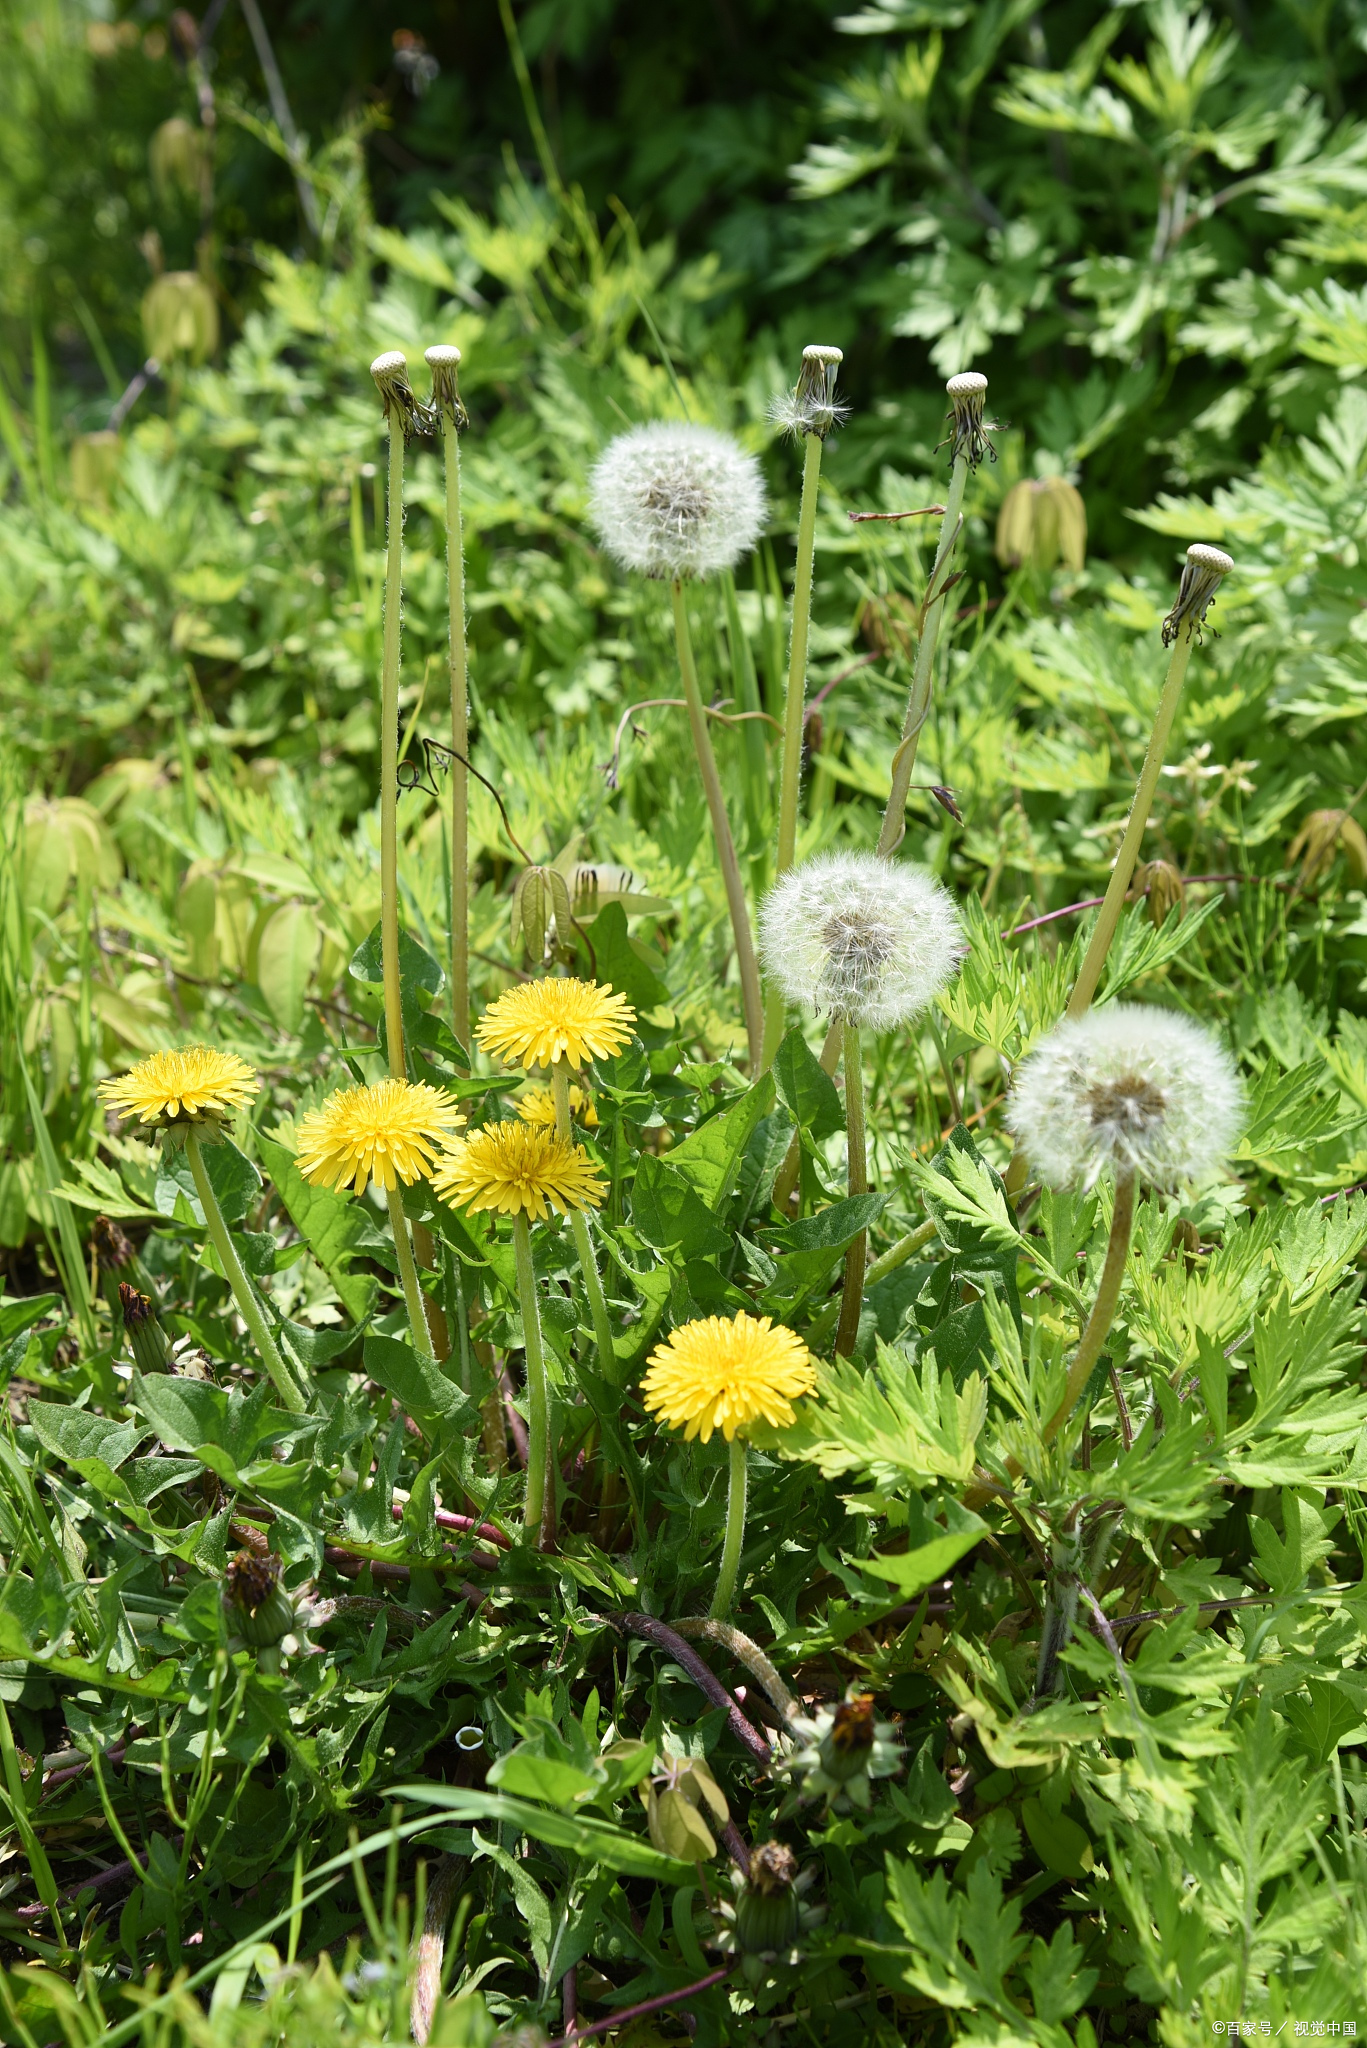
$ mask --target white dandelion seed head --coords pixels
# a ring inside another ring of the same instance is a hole
[[[1243,1118],[1244,1092],[1232,1059],[1212,1033],[1184,1015],[1152,1006],[1116,1004],[1063,1022],[1029,1052],[1014,1076],[1006,1119],[1040,1178],[1055,1187],[1092,1186],[1104,1171],[1135,1174],[1141,1182],[1165,1190],[1206,1179],[1226,1158],[1237,1139]]]
[[[788,998],[877,1031],[890,1030],[923,1012],[953,975],[966,948],[958,915],[949,893],[931,877],[911,867],[868,853],[829,853],[788,872],[769,893],[760,911],[760,942],[766,970]]]
[[[595,467],[590,484],[590,517],[606,549],[626,568],[660,579],[700,578],[731,567],[756,544],[767,510],[760,464],[731,437],[708,428],[680,422],[659,422],[634,429],[613,439]]]

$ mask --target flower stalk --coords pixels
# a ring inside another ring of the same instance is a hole
[[[427,1304],[421,1288],[400,1189],[396,1184],[387,1189],[386,1196],[400,1276],[414,1347],[420,1356],[430,1359],[436,1357],[427,1315]]]
[[[307,1404],[280,1353],[234,1247],[204,1162],[198,1128],[192,1123],[185,1127],[185,1145],[194,1183],[210,1236],[239,1310],[284,1407],[293,1414],[305,1413]]]
[[[453,346],[429,348],[424,356],[432,373],[432,405],[440,419],[444,460],[449,628],[450,725],[452,754],[450,794],[451,990],[453,1029],[458,1042],[468,1051],[470,1045],[468,862],[469,793],[468,754],[468,665],[459,436],[469,419],[460,400],[456,381],[461,352]]]
[[[571,1208],[570,1219],[578,1258],[592,1317],[601,1375],[611,1384],[616,1382],[615,1346],[605,1295],[596,1262],[587,1216],[582,1209]],[[551,1076],[557,1136],[567,1144],[572,1143],[568,1065],[565,1059],[557,1058],[551,1064]]]
[[[852,1197],[868,1193],[867,1146],[860,1029],[857,1023],[847,1018],[842,1023],[848,1158],[847,1171],[848,1194]],[[858,1335],[867,1260],[867,1231],[861,1231],[846,1249],[841,1309],[835,1344],[837,1355],[852,1356]]]
[[[682,580],[676,576],[672,582],[673,617],[683,686],[693,738],[725,888],[735,943],[751,1069],[758,1073],[762,1059],[764,1028],[763,999],[749,913],[723,792],[703,705],[694,661]]]
[[[738,1433],[728,1444],[728,1490],[725,1535],[717,1582],[708,1617],[715,1620],[724,1619],[730,1610],[737,1582],[745,1527],[748,1495],[748,1455],[746,1441]]]
[[[513,1214],[513,1239],[520,1310],[523,1324],[526,1387],[528,1403],[528,1454],[523,1526],[533,1534],[538,1548],[545,1550],[553,1545],[557,1515],[555,1478],[550,1433],[550,1402],[532,1252],[530,1228],[526,1212],[520,1208]]]
[[[1137,1181],[1133,1170],[1117,1174],[1111,1228],[1097,1295],[1070,1365],[1063,1398],[1042,1432],[1044,1442],[1053,1441],[1085,1390],[1113,1321],[1120,1295],[1133,1229]]]
[[[1091,1004],[1128,893],[1159,781],[1188,666],[1193,638],[1223,577],[1233,569],[1232,559],[1220,550],[1198,544],[1190,547],[1177,600],[1164,625],[1163,640],[1173,646],[1170,661],[1126,830],[1067,1010],[1070,1019],[1083,1015]]]
[[[403,485],[405,445],[414,409],[405,359],[398,351],[379,356],[370,368],[382,398],[388,431],[387,544],[381,678],[381,920],[383,991],[388,1060],[391,1078],[402,1080],[407,1074],[400,988],[397,839],[399,696],[402,594]]]

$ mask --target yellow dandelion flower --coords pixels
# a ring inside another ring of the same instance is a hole
[[[583,1147],[562,1140],[546,1127],[505,1120],[486,1126],[446,1149],[432,1177],[433,1190],[469,1212],[489,1211],[540,1220],[555,1210],[562,1212],[599,1207],[607,1190],[598,1167]]]
[[[556,1120],[554,1093],[550,1087],[538,1086],[527,1091],[516,1103],[517,1113],[522,1120],[530,1124],[554,1128]],[[571,1118],[589,1129],[597,1128],[599,1120],[591,1095],[577,1084],[571,1082],[568,1093]]]
[[[485,1012],[475,1032],[484,1051],[525,1066],[548,1066],[561,1057],[578,1069],[588,1059],[614,1055],[628,1043],[636,1013],[624,997],[593,981],[554,977],[512,986]]]
[[[779,1428],[795,1422],[792,1399],[815,1391],[817,1380],[811,1356],[804,1342],[790,1329],[742,1312],[733,1318],[709,1317],[679,1326],[653,1352],[641,1386],[645,1407],[672,1428],[682,1428],[688,1441],[700,1436],[705,1444],[718,1428],[728,1443],[760,1418]]]
[[[99,1093],[122,1117],[136,1114],[142,1124],[164,1129],[185,1124],[216,1124],[231,1111],[248,1105],[260,1086],[255,1070],[237,1055],[196,1044],[151,1054],[122,1075],[100,1083]]]
[[[400,1180],[409,1185],[429,1174],[442,1143],[454,1136],[464,1122],[448,1092],[440,1088],[390,1078],[372,1085],[343,1088],[301,1118],[298,1129],[297,1162],[304,1178],[314,1184],[339,1189],[351,1184],[358,1195],[363,1195],[370,1179],[389,1192]]]

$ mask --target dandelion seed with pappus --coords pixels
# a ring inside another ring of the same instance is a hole
[[[889,1031],[921,1015],[951,978],[965,950],[960,922],[949,893],[930,877],[877,855],[833,852],[784,875],[766,899],[760,921],[764,964],[774,984],[794,1003],[805,1002],[831,1014],[844,1060],[849,1194],[854,1197],[869,1192],[860,1027]],[[834,1349],[850,1356],[857,1340],[867,1258],[867,1232],[861,1232],[847,1248],[841,1313]]]
[[[1045,1430],[1046,1441],[1056,1434],[1088,1383],[1117,1308],[1128,1253],[1138,1183],[1166,1190],[1206,1179],[1221,1166],[1238,1139],[1245,1097],[1234,1063],[1212,1034],[1183,1015],[1148,1006],[1117,1005],[1065,1021],[1031,1050],[1014,1075],[1006,1120],[1035,1169],[1052,1186],[1089,1188],[1106,1172],[1114,1176],[1114,1202],[1109,1242],[1095,1302],[1069,1370],[1064,1398]]]
[[[750,1060],[757,1071],[764,1043],[762,994],[744,888],[694,661],[683,585],[734,566],[759,540],[767,509],[759,463],[730,437],[708,428],[673,421],[638,427],[614,440],[596,465],[590,483],[590,517],[609,553],[625,568],[670,582],[673,620],[685,702],[725,890],[735,946]]]
[[[772,423],[795,438],[815,435],[823,439],[849,416],[850,407],[836,402],[834,394],[839,366],[843,360],[843,351],[833,346],[809,345],[804,350],[797,388],[775,398],[769,406],[769,417]]]
[[[626,569],[662,580],[703,578],[733,566],[754,547],[762,531],[767,510],[765,489],[758,461],[728,435],[706,427],[680,422],[660,422],[633,429],[612,441],[591,474],[589,507],[591,520],[608,552]]]

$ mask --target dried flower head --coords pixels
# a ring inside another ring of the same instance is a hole
[[[590,516],[606,548],[623,567],[659,579],[701,578],[731,567],[754,546],[762,529],[767,505],[759,463],[729,436],[705,427],[675,422],[661,422],[636,428],[614,439],[596,465],[590,483]]]
[[[1287,864],[1302,860],[1296,886],[1303,891],[1309,891],[1329,872],[1339,851],[1343,853],[1352,884],[1358,888],[1367,882],[1367,835],[1350,812],[1342,809],[1321,809],[1307,815],[1288,847]]]
[[[1222,550],[1205,544],[1193,544],[1188,549],[1175,603],[1163,622],[1162,639],[1165,647],[1176,640],[1184,628],[1188,640],[1195,631],[1198,637],[1208,609],[1224,577],[1234,570],[1234,560]]]
[[[1180,870],[1172,863],[1159,858],[1137,866],[1132,883],[1132,893],[1146,898],[1149,918],[1154,925],[1161,925],[1170,911],[1176,906],[1181,917],[1185,910],[1185,883]]]
[[[309,1631],[325,1623],[336,1610],[333,1602],[319,1599],[311,1582],[291,1592],[282,1583],[283,1560],[275,1553],[242,1549],[227,1563],[221,1597],[229,1633],[228,1650],[255,1650],[260,1668],[277,1672],[282,1658],[310,1651]]]
[[[91,1229],[91,1243],[98,1269],[103,1274],[114,1273],[129,1265],[134,1257],[133,1245],[118,1224],[105,1215],[97,1215]]]
[[[1223,1162],[1236,1140],[1242,1119],[1243,1090],[1232,1061],[1212,1033],[1180,1014],[1150,1006],[1116,1004],[1065,1021],[1032,1049],[1014,1076],[1007,1119],[1040,1177],[1052,1186],[1092,1186],[1104,1171],[1136,1175],[1143,1183],[1166,1190],[1205,1178]]]
[[[682,1428],[687,1441],[699,1437],[706,1444],[718,1428],[728,1443],[759,1419],[781,1429],[796,1420],[791,1401],[816,1390],[816,1372],[807,1346],[791,1329],[742,1312],[733,1318],[709,1317],[679,1326],[653,1351],[641,1386],[645,1408],[672,1428]]]
[[[409,384],[407,361],[402,351],[384,352],[371,363],[370,372],[382,398],[384,417],[388,422],[393,412],[397,415],[406,443],[416,434],[427,430],[428,420]]]
[[[118,1300],[122,1322],[135,1363],[143,1374],[152,1374],[165,1372],[168,1358],[168,1342],[151,1297],[125,1281],[118,1282]]]
[[[952,404],[948,416],[953,423],[949,438],[953,461],[963,457],[974,471],[984,457],[995,463],[997,454],[990,437],[995,427],[983,418],[988,379],[980,372],[965,372],[949,379],[945,388]]]
[[[775,398],[768,409],[772,423],[798,438],[813,434],[824,440],[834,427],[843,423],[849,412],[848,406],[836,403],[834,396],[839,365],[843,360],[843,351],[831,346],[809,345],[804,350],[798,383],[794,391]]]
[[[550,1087],[538,1086],[530,1089],[517,1100],[516,1107],[519,1117],[528,1124],[554,1129],[556,1119],[554,1092]],[[570,1117],[587,1129],[596,1128],[599,1121],[592,1097],[576,1083],[571,1083],[568,1090]]]
[[[613,1056],[629,1042],[636,1012],[622,995],[595,981],[550,977],[511,987],[485,1011],[476,1028],[476,1038],[485,1052],[525,1066],[549,1066],[561,1058],[577,1069],[587,1060]]]
[[[843,1811],[852,1806],[868,1808],[871,1798],[870,1781],[893,1774],[902,1762],[896,1726],[877,1717],[873,1696],[852,1685],[843,1701],[833,1708],[823,1708],[814,1716],[797,1718],[790,1724],[798,1745],[784,1760],[782,1767],[794,1782],[797,1804],[824,1794],[828,1810]]]
[[[469,420],[458,391],[458,369],[462,359],[461,350],[453,345],[435,345],[425,350],[425,360],[431,373],[432,387],[430,411],[436,420],[446,417],[459,432],[468,428]]]
[[[429,1174],[441,1144],[453,1136],[464,1122],[448,1092],[428,1085],[387,1078],[375,1084],[341,1089],[300,1119],[297,1136],[297,1162],[304,1178],[314,1184],[337,1189],[350,1185],[362,1196],[370,1179],[389,1192],[401,1181],[409,1185]]]
[[[951,898],[940,884],[913,868],[872,854],[831,852],[792,870],[768,893],[760,912],[760,939],[765,968],[787,998],[876,1030],[890,1030],[923,1012],[951,978],[965,949],[960,923]]]
[[[802,1897],[816,1881],[816,1865],[800,1871],[796,1856],[785,1844],[772,1839],[752,1849],[747,1870],[733,1872],[734,1901],[721,1904],[717,1947],[738,1957],[747,1983],[756,1987],[778,1967],[795,1965],[802,1960],[801,1938],[824,1918],[824,1908],[805,1906]]]
[[[599,1168],[584,1147],[561,1139],[551,1130],[519,1121],[505,1121],[485,1126],[445,1150],[431,1178],[436,1193],[472,1213],[487,1211],[542,1220],[552,1213],[598,1208],[607,1192]]]
[[[238,1056],[197,1044],[153,1053],[123,1075],[100,1083],[99,1093],[121,1116],[137,1115],[141,1124],[165,1130],[192,1124],[216,1128],[227,1115],[249,1103],[260,1087],[255,1070]]]

